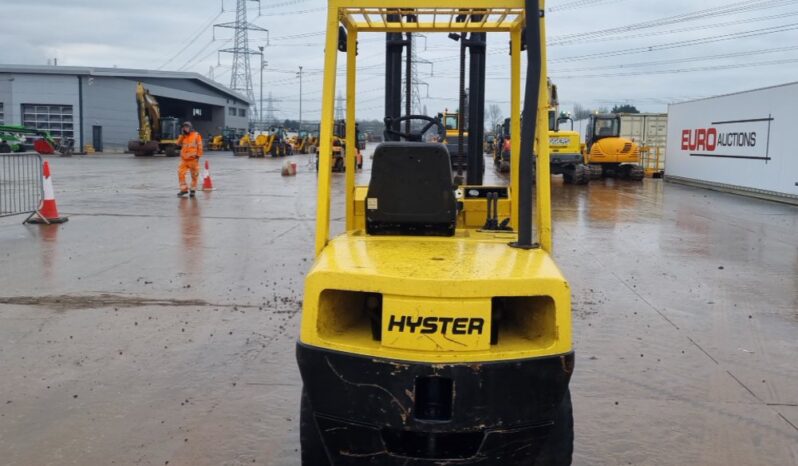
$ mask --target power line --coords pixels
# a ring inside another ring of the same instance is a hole
[[[594,54],[557,58],[548,60],[551,63],[557,63],[596,59],[631,54],[650,52],[701,45],[718,42],[767,35],[782,32],[790,31],[798,29],[798,23],[792,23],[740,32],[716,35],[649,46],[637,47]]]
[[[290,39],[304,38],[317,36],[321,36],[325,35],[325,31],[316,31],[312,32],[308,32],[296,34],[286,35],[282,36],[272,37],[271,40],[276,41]]]
[[[199,58],[197,58],[199,55],[206,51],[209,46],[215,42],[215,40],[210,40],[212,41],[208,43],[182,66],[178,68],[178,71],[181,71],[187,68],[191,65],[204,61],[212,55],[218,52],[216,49],[211,50],[210,52],[203,56]],[[227,39],[222,41],[222,45],[232,42],[232,39]]]
[[[182,66],[176,70],[181,71],[188,67],[189,64],[197,57],[204,52],[215,42],[212,38],[208,43],[207,43],[194,55],[185,62]]]
[[[717,60],[750,56],[798,50],[798,46],[790,46],[788,47],[772,48],[722,54],[708,55],[675,59],[644,62],[636,62],[620,64],[569,69],[554,69],[548,70],[552,73],[573,73],[587,71],[621,69],[669,65],[699,61],[700,62],[711,60]]]
[[[608,41],[633,39],[642,37],[646,38],[654,36],[659,36],[686,32],[690,32],[734,26],[781,19],[798,15],[798,12],[787,12],[774,15],[756,17],[738,20],[679,28],[660,31],[652,31],[642,32],[620,36],[607,36],[590,39],[589,43],[594,43]],[[583,45],[582,41],[572,41],[560,42],[548,45],[553,46]]]
[[[769,9],[796,4],[798,0],[748,0],[734,3],[720,7],[711,8],[693,11],[667,17],[611,28],[589,32],[583,32],[551,37],[547,45],[563,45],[574,41],[585,42],[595,38],[628,33],[628,32],[654,28],[674,24],[682,24],[687,22],[722,16],[733,15],[763,9]]]
[[[616,3],[625,0],[576,0],[567,2],[550,7],[547,11],[551,12],[564,11],[579,8],[583,8],[591,6],[595,6],[601,4],[612,3]]]
[[[162,69],[173,61],[184,52],[192,45],[196,42],[196,41],[206,30],[212,26],[213,22],[217,20],[225,11],[222,10],[215,16],[208,21],[205,25],[200,28],[196,34],[192,36],[180,50],[158,67],[159,70]]]
[[[572,75],[552,76],[552,78],[557,80],[574,79],[603,78],[640,76],[644,75],[648,76],[653,75],[680,74],[685,73],[707,71],[717,71],[746,68],[755,68],[765,66],[772,66],[798,63],[798,58],[794,59],[785,59],[757,62],[732,64],[726,65],[697,67],[680,69],[658,70],[640,71],[634,72],[585,75]]]
[[[798,0],[755,0],[746,2],[740,2],[717,8],[694,11],[660,19],[592,32],[571,34],[552,38],[548,43],[549,46],[563,45],[573,43],[578,39],[578,43],[594,42],[600,37],[624,33],[629,31],[660,27],[665,25],[730,14],[736,14],[766,8],[774,8],[794,4],[798,4]],[[550,59],[550,62],[567,61],[572,61],[635,53],[693,45],[701,45],[708,43],[739,38],[745,38],[792,30],[793,24],[783,25],[740,32],[713,36],[703,38],[625,50],[589,55],[556,59]],[[509,49],[505,47],[488,51],[492,55],[509,53]],[[436,59],[436,63],[456,60],[458,58],[450,55]],[[792,12],[780,16],[793,16]],[[699,25],[696,29],[703,28]]]
[[[261,14],[260,17],[266,17],[283,16],[303,14],[320,11],[327,10],[323,6],[318,8],[313,8],[309,9],[292,11],[280,12]]]
[[[571,73],[588,72],[600,70],[614,70],[662,66],[694,62],[704,62],[712,60],[720,60],[750,56],[756,56],[798,50],[798,46],[783,47],[719,54],[697,56],[675,59],[615,64],[602,66],[589,66],[580,68],[562,69],[553,68],[548,71],[553,74],[560,73]],[[488,77],[495,79],[509,79],[509,75],[502,73],[488,73]],[[453,78],[456,76],[450,75],[441,75],[442,77]]]

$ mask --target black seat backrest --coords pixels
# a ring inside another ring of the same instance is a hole
[[[387,142],[379,145],[373,154],[372,173],[366,201],[366,228],[368,234],[376,235],[452,236],[455,230],[457,208],[452,177],[450,155],[445,145],[413,142]]]
[[[599,136],[612,136],[613,134],[613,129],[610,127],[601,127],[599,131]]]

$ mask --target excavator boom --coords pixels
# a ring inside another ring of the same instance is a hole
[[[158,101],[144,86],[140,81],[136,86],[136,98],[139,122],[138,139],[129,141],[128,150],[139,156],[150,155],[159,152],[165,152],[167,156],[177,156],[176,132],[177,119],[169,117],[162,119]],[[163,120],[170,122],[167,126],[169,134],[165,138]]]

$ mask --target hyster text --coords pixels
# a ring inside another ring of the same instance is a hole
[[[459,335],[471,335],[475,334],[480,335],[483,333],[485,320],[482,318],[468,318],[464,317],[460,318],[446,317],[417,317],[405,315],[401,316],[390,315],[387,331],[393,331],[426,334],[432,334],[437,333]]]

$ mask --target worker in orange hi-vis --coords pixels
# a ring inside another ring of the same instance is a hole
[[[178,173],[180,189],[178,196],[182,197],[188,194],[193,198],[197,189],[200,167],[199,159],[203,156],[203,142],[200,134],[194,130],[191,122],[185,121],[182,126],[181,133],[177,141],[177,145],[181,146],[181,162],[178,168]],[[187,172],[191,172],[191,181],[190,192],[186,180],[186,176]]]

